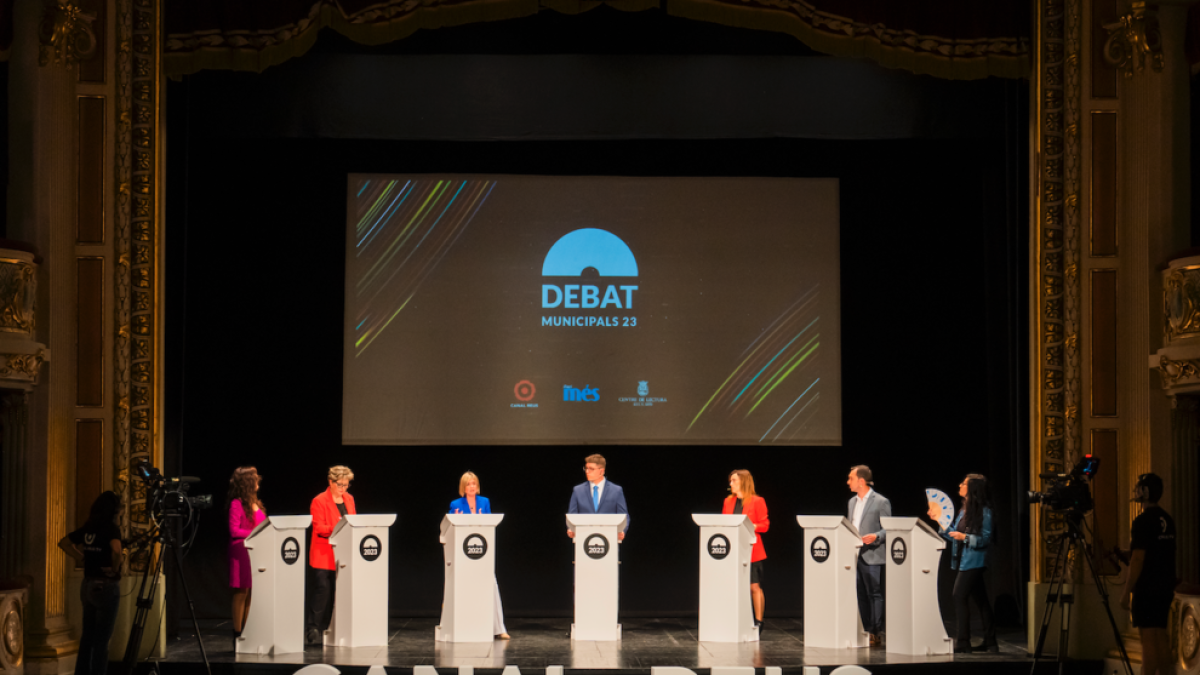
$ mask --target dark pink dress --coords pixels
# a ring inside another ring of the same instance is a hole
[[[254,511],[254,520],[252,524],[245,514],[242,501],[238,499],[233,499],[230,505],[229,512],[229,525],[231,540],[228,551],[230,588],[252,588],[252,570],[248,552],[244,544],[245,538],[252,532],[254,528],[266,518],[265,510]]]

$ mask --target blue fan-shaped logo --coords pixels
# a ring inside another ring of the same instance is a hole
[[[638,277],[637,262],[630,248],[616,235],[598,228],[583,228],[564,235],[551,247],[544,260],[542,275],[563,277],[580,276],[587,267],[595,268],[601,277]]]

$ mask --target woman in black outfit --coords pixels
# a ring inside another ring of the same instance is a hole
[[[83,526],[62,538],[58,543],[59,548],[84,566],[84,578],[81,585],[81,596],[83,608],[83,626],[75,671],[76,675],[105,675],[107,669],[109,646],[118,613],[120,597],[120,570],[124,555],[117,519],[123,509],[118,496],[112,490],[101,494],[91,506],[89,519]]]
[[[957,571],[953,591],[957,627],[954,652],[959,653],[978,651],[999,652],[995,635],[993,614],[986,589],[984,576],[986,571],[990,546],[993,540],[993,514],[990,504],[986,478],[980,474],[968,474],[959,487],[959,494],[963,501],[962,507],[949,529],[940,530],[940,535],[952,544],[951,568]],[[982,644],[975,646],[971,645],[969,600],[975,601],[981,615],[984,632]],[[931,504],[929,515],[936,523],[939,509]]]

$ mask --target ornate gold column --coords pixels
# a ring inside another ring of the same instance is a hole
[[[78,643],[71,639],[66,611],[67,561],[55,544],[68,530],[73,472],[73,361],[74,283],[72,251],[76,199],[75,80],[73,71],[54,64],[54,55],[69,53],[71,30],[48,34],[44,3],[28,0],[14,4],[14,38],[9,67],[10,186],[9,236],[31,243],[42,254],[36,320],[39,337],[60,357],[44,367],[40,384],[28,395],[27,418],[23,464],[24,475],[23,536],[18,573],[33,577],[26,620],[26,671],[32,674],[68,672]],[[46,38],[46,52],[40,40]]]

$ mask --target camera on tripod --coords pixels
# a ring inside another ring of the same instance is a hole
[[[1070,643],[1071,609],[1078,591],[1069,590],[1070,574],[1068,567],[1072,558],[1072,548],[1083,552],[1078,558],[1092,577],[1092,586],[1098,595],[1121,655],[1121,660],[1128,675],[1133,673],[1122,635],[1111,610],[1105,581],[1100,577],[1093,560],[1093,552],[1086,535],[1088,524],[1084,516],[1093,509],[1094,503],[1089,484],[1099,467],[1099,459],[1086,454],[1069,473],[1041,473],[1039,477],[1050,482],[1043,492],[1027,491],[1027,504],[1040,503],[1055,513],[1061,514],[1061,529],[1046,549],[1054,553],[1055,558],[1048,568],[1051,576],[1041,623],[1034,652],[1034,670],[1042,656],[1055,607],[1062,606],[1058,656],[1062,673],[1062,663],[1067,657],[1067,647]]]
[[[1092,510],[1094,504],[1089,485],[1090,481],[1098,469],[1100,459],[1086,454],[1069,473],[1041,473],[1040,477],[1050,482],[1043,492],[1027,491],[1027,504],[1039,503],[1054,511],[1082,515]]]
[[[134,466],[134,476],[142,481],[146,489],[146,510],[152,526],[126,545],[148,556],[148,564],[144,567],[136,599],[136,607],[122,665],[121,675],[133,675],[138,661],[142,637],[155,601],[158,586],[163,575],[164,560],[170,556],[175,562],[176,576],[187,602],[196,637],[207,672],[212,675],[190,593],[187,588],[182,559],[190,548],[199,529],[199,512],[213,505],[213,495],[188,495],[191,484],[199,482],[199,478],[186,476],[169,479],[144,459]],[[155,544],[162,547],[156,552]]]
[[[135,473],[147,487],[148,497],[148,510],[156,522],[162,522],[163,518],[188,515],[191,511],[210,508],[213,504],[213,498],[211,494],[199,495],[188,495],[192,483],[199,482],[198,478],[188,476],[173,478],[166,477],[146,460],[142,460],[135,466]]]

